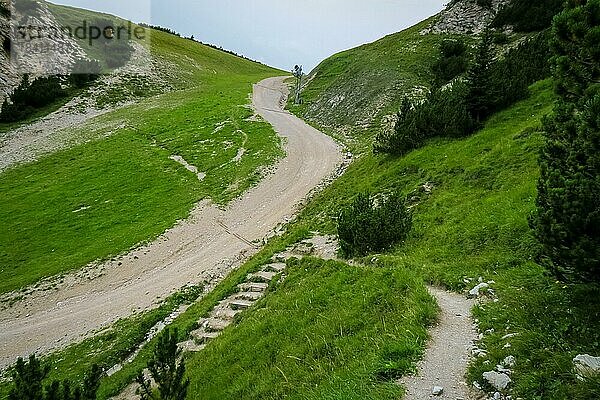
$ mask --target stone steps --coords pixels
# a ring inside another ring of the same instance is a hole
[[[221,330],[223,330],[231,324],[231,320],[228,321],[226,320],[215,318],[211,318],[205,321],[204,327],[207,332],[223,331]]]
[[[255,303],[250,301],[244,300],[234,300],[229,303],[231,309],[236,310],[244,310],[249,308]]]
[[[234,295],[234,299],[239,300],[256,301],[262,297],[264,293],[260,292],[241,292]]]
[[[219,331],[212,332],[208,332],[203,328],[197,330],[190,333],[190,335],[193,339],[195,343],[199,345],[208,343],[210,340],[214,339],[219,336],[221,332]]]
[[[284,263],[272,263],[274,264],[269,264],[264,267],[263,270],[264,271],[279,273],[283,272],[286,268],[286,264]]]
[[[183,352],[198,352],[204,349],[209,342],[219,336],[223,330],[231,324],[237,314],[253,306],[256,301],[263,297],[268,288],[271,281],[285,270],[287,264],[280,262],[275,262],[264,266],[259,272],[248,274],[247,281],[237,286],[240,291],[223,300],[213,309],[208,318],[199,319],[198,323],[200,328],[190,333],[191,340],[185,341],[178,344]]]
[[[269,285],[267,283],[255,282],[249,282],[241,284],[238,286],[242,291],[253,292],[263,292],[267,290]]]
[[[189,341],[182,342],[178,344],[179,350],[180,348],[182,352],[199,352],[203,350],[206,346],[206,344],[197,344],[195,340],[187,340]]]
[[[228,307],[228,303],[227,302],[227,306],[220,307],[216,309],[211,313],[211,317],[217,318],[225,320],[233,320],[234,318],[241,310],[234,310]]]
[[[260,282],[267,283],[272,282],[273,278],[278,274],[274,272],[263,271],[259,271],[251,275],[250,273],[248,276],[248,280],[254,282]]]

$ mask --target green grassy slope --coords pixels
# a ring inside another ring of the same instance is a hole
[[[309,81],[302,93],[303,104],[299,106],[290,105],[290,110],[308,121],[326,129],[336,136],[358,138],[376,133],[381,128],[383,117],[397,113],[403,96],[407,95],[420,96],[429,85],[431,78],[431,65],[435,61],[437,48],[441,40],[450,36],[444,35],[423,35],[418,34],[431,23],[431,18],[401,32],[390,35],[375,42],[342,52],[325,60],[307,77]]]
[[[402,389],[391,384],[392,378],[409,370],[424,347],[425,330],[435,316],[431,298],[425,294],[424,283],[438,284],[459,291],[473,287],[479,278],[492,281],[497,301],[485,302],[474,310],[481,331],[486,333],[478,346],[488,351],[473,361],[468,374],[468,380],[482,382],[481,375],[510,355],[517,357],[510,392],[515,399],[600,399],[600,381],[579,382],[573,373],[571,359],[578,353],[600,354],[600,294],[597,288],[586,286],[565,286],[550,279],[534,261],[538,249],[526,221],[535,207],[538,150],[541,144],[540,119],[552,110],[554,97],[550,80],[533,85],[529,98],[492,117],[481,131],[463,140],[437,139],[401,158],[364,153],[341,178],[315,197],[283,237],[277,239],[174,322],[183,340],[199,318],[243,280],[246,273],[255,270],[277,252],[312,232],[335,233],[335,216],[358,192],[400,190],[414,200],[414,229],[406,243],[380,255],[362,258],[363,267],[309,259],[290,263],[288,280],[270,288],[269,294],[201,352],[188,358],[187,370],[192,382],[190,398],[303,398],[318,399],[363,398],[372,399],[399,398]],[[380,116],[395,110],[395,103],[410,85],[425,83],[437,37],[419,37],[417,27],[378,43],[386,45],[375,51],[374,43],[357,52],[362,60],[354,60],[352,50],[324,62],[319,68],[332,72],[312,81],[304,95],[308,102],[295,111],[307,116],[314,124],[327,123],[339,133],[356,125],[358,115],[331,110],[333,103],[324,101],[317,117],[311,116],[310,106],[336,93],[340,80],[358,79],[364,88],[379,83],[369,71],[389,58],[382,53],[393,51],[395,43],[410,51],[396,51],[404,66],[394,71],[390,63],[386,80],[402,77],[394,96],[375,101],[378,91],[369,92],[359,104],[363,107],[382,101]],[[126,356],[128,347],[120,341],[141,334],[134,319],[123,322],[122,329],[73,347],[54,356],[57,377],[79,378],[92,357],[85,356],[91,347],[94,361],[104,362]],[[132,364],[102,383],[100,398],[107,398],[126,385],[144,365],[152,349],[146,348]],[[162,144],[155,151],[170,150],[171,143],[184,143],[152,130],[152,125],[145,125],[151,133],[138,133],[143,143],[150,138]],[[179,111],[187,91],[151,100]],[[378,129],[376,123],[366,126],[365,135],[356,135],[360,149],[368,148],[370,135]],[[186,65],[185,51],[175,48],[174,62]],[[197,74],[210,82],[210,74],[195,70],[181,79]],[[418,189],[425,183],[434,184],[430,195]],[[167,57],[171,52],[157,47],[155,54]],[[405,46],[423,40],[423,49]],[[373,59],[380,60],[363,69],[359,66]],[[343,74],[347,68],[355,73],[350,77]],[[228,87],[212,82],[210,88]],[[188,143],[176,148],[186,152]],[[106,120],[115,123],[125,116]],[[193,150],[185,155],[194,158]]]
[[[289,267],[286,281],[271,288],[271,294],[255,308],[243,316],[237,327],[225,331],[222,337],[203,352],[192,356],[186,364],[192,380],[189,399],[397,399],[402,389],[391,383],[391,379],[411,370],[412,364],[419,356],[427,337],[425,326],[434,321],[435,306],[419,280],[409,271],[354,267],[339,263],[306,259]]]
[[[267,123],[247,120],[253,113],[248,107],[252,84],[264,78],[283,74],[278,71],[163,32],[153,32],[151,50],[159,65],[170,72],[163,78],[171,81],[179,90],[150,98],[94,119],[69,133],[75,136],[99,138],[111,135],[108,139],[95,140],[42,158],[37,162],[9,169],[0,175],[0,220],[4,221],[0,239],[0,293],[20,288],[42,278],[80,267],[92,261],[121,253],[141,242],[150,240],[187,215],[195,202],[207,196],[222,204],[237,196],[258,180],[263,169],[282,155],[279,139]],[[207,175],[204,182],[168,157],[178,154]],[[234,160],[240,147],[247,149],[239,163]]]
[[[421,332],[431,320],[431,299],[422,295],[423,281],[459,290],[472,288],[480,277],[492,281],[498,301],[481,304],[475,311],[482,331],[488,331],[479,345],[489,353],[473,361],[468,379],[482,383],[482,374],[511,354],[517,359],[511,390],[515,398],[590,399],[600,390],[599,382],[579,382],[573,373],[571,359],[580,352],[599,353],[600,303],[597,289],[586,287],[564,287],[549,279],[533,260],[537,250],[526,220],[534,207],[538,173],[537,153],[541,143],[540,119],[552,110],[554,96],[550,80],[533,85],[531,97],[494,116],[479,133],[461,140],[436,140],[402,158],[366,155],[354,163],[346,174],[314,199],[282,240],[289,242],[310,232],[334,233],[337,211],[361,191],[382,192],[392,189],[410,193],[428,181],[435,184],[431,195],[416,190],[415,228],[406,244],[384,254],[362,258],[363,268],[307,259],[291,265],[289,278],[210,345],[205,351],[192,356],[187,366],[192,382],[192,398],[300,398],[323,399],[352,398],[398,398],[401,389],[389,384],[395,372],[405,373],[423,348]],[[517,334],[513,339],[501,339],[508,334]],[[377,323],[386,321],[387,330]],[[400,282],[404,290],[394,288]]]
[[[578,382],[573,372],[571,359],[579,353],[599,354],[600,350],[600,296],[597,288],[585,286],[562,286],[546,276],[544,270],[533,261],[538,249],[528,226],[528,217],[534,209],[538,174],[537,153],[542,141],[539,131],[541,117],[552,111],[553,95],[551,82],[543,82],[533,85],[531,97],[496,115],[487,122],[484,129],[471,137],[461,140],[432,140],[428,145],[401,158],[365,155],[351,166],[347,173],[315,199],[304,212],[300,224],[307,229],[334,233],[336,212],[361,191],[379,192],[395,189],[417,197],[419,203],[414,210],[414,230],[406,244],[376,258],[366,257],[363,262],[383,268],[412,270],[427,281],[457,290],[470,289],[480,277],[497,282],[493,286],[500,301],[481,305],[475,310],[482,331],[489,331],[480,345],[488,351],[488,355],[476,359],[470,368],[469,379],[482,382],[481,374],[511,355],[517,358],[513,387],[515,396],[530,399],[588,399],[600,393],[600,382]],[[430,196],[417,189],[429,181],[436,187]],[[515,339],[502,339],[506,334],[517,334]]]
[[[517,357],[512,396],[530,399],[590,399],[600,392],[599,382],[577,382],[570,361],[579,352],[595,354],[600,351],[600,303],[597,289],[586,287],[565,287],[553,281],[532,260],[537,250],[527,225],[527,217],[533,209],[538,171],[536,156],[541,143],[540,118],[551,110],[554,97],[551,82],[542,82],[532,86],[532,96],[490,119],[484,129],[471,137],[459,140],[436,140],[402,158],[366,155],[354,163],[345,175],[314,198],[283,238],[278,238],[226,280],[212,294],[194,305],[174,323],[184,340],[199,316],[205,315],[218,300],[227,296],[248,272],[255,271],[274,254],[315,230],[335,233],[334,217],[357,193],[367,190],[375,192],[397,189],[410,193],[426,182],[434,182],[432,194],[414,193],[419,199],[415,211],[415,228],[406,244],[382,255],[363,258],[364,267],[308,259],[290,264],[286,281],[270,288],[268,295],[202,352],[189,357],[186,368],[192,381],[190,398],[299,398],[322,399],[355,398],[385,399],[401,397],[401,388],[390,383],[392,378],[409,370],[424,347],[425,331],[435,314],[431,298],[424,293],[424,281],[459,290],[472,287],[479,277],[497,282],[492,285],[500,301],[485,303],[474,310],[482,331],[488,331],[480,345],[489,353],[473,361],[468,379],[481,382],[481,375],[509,355]],[[85,349],[94,348],[93,361],[115,360],[114,346],[139,332],[133,319],[115,337],[115,331],[55,355],[56,377],[77,378],[92,360]],[[107,398],[126,385],[145,364],[151,348],[146,348],[141,355],[121,372],[103,381],[100,398]],[[508,333],[519,334],[511,339],[501,339]]]

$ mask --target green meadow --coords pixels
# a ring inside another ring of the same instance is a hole
[[[175,91],[147,98],[134,105],[118,109],[61,134],[87,138],[86,142],[41,158],[36,162],[13,167],[0,174],[0,217],[3,227],[0,237],[0,293],[19,289],[45,278],[79,268],[93,261],[106,259],[122,253],[139,244],[153,239],[180,220],[186,218],[195,203],[207,197],[223,205],[259,181],[263,170],[284,154],[278,138],[268,123],[248,119],[254,115],[249,106],[252,84],[281,72],[163,32],[152,32],[152,53],[161,66],[166,64],[172,71],[168,78],[178,85]],[[203,181],[170,158],[175,155],[182,157],[206,176]],[[236,158],[240,149],[245,149],[241,160]]]

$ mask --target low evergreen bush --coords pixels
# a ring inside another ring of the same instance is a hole
[[[341,252],[345,257],[362,256],[374,252],[379,252],[405,240],[412,227],[412,216],[405,204],[404,198],[396,193],[386,198],[382,198],[377,201],[371,194],[364,193],[358,195],[350,207],[343,210],[338,217],[338,234],[340,241]]]
[[[23,120],[27,118],[37,110],[67,96],[68,90],[64,88],[62,83],[63,78],[59,76],[52,76],[39,78],[30,83],[29,76],[25,74],[20,84],[15,90],[9,98],[5,100],[0,113],[0,122],[14,122]]]
[[[530,32],[541,31],[551,26],[553,17],[561,11],[565,0],[513,0],[499,11],[492,23],[493,26],[499,28],[509,25],[514,27],[517,32]]]

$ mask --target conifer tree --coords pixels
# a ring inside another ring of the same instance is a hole
[[[490,30],[485,30],[482,37],[476,52],[475,58],[468,72],[468,93],[467,97],[468,101],[468,108],[472,117],[477,123],[481,123],[490,113],[492,104],[494,104],[494,87],[491,74],[491,67],[493,60],[493,38]]]
[[[559,99],[555,107],[554,115],[544,121],[546,142],[540,158],[541,176],[538,186],[537,211],[532,220],[536,235],[542,246],[542,261],[557,278],[568,281],[600,282],[600,45],[600,0],[570,0],[564,11],[555,18],[551,43],[554,52],[556,88]]]
[[[140,386],[139,394],[143,400],[157,399],[164,400],[185,400],[190,380],[186,378],[184,381],[185,367],[183,360],[178,362],[181,352],[177,345],[177,329],[172,332],[167,328],[160,336],[157,344],[154,350],[154,356],[148,363],[148,368],[152,377],[158,386],[158,397],[151,386],[151,382],[140,373],[136,379]]]
[[[96,395],[103,372],[97,365],[93,365],[91,371],[84,379],[83,386],[77,385],[73,385],[68,381],[59,382],[55,380],[50,384],[44,387],[43,381],[47,378],[50,368],[48,365],[42,365],[41,361],[37,359],[35,355],[31,355],[28,361],[19,358],[11,375],[13,382],[13,386],[10,391],[8,397],[9,400],[96,400]]]
[[[13,372],[12,371],[13,387],[9,394],[9,400],[41,400],[43,397],[43,390],[42,381],[45,379],[49,372],[49,366],[42,366],[39,360],[34,355],[30,355],[28,363],[21,358],[18,359]]]

